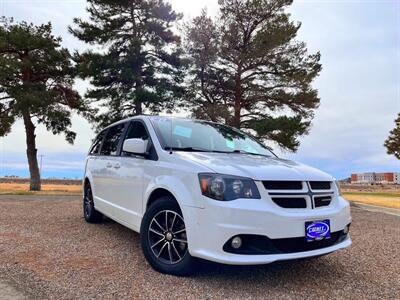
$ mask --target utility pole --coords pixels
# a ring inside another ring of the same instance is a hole
[[[41,178],[42,175],[42,159],[44,155],[40,154],[42,155],[38,155],[40,156],[40,169],[39,172]]]

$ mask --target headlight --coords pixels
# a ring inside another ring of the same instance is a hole
[[[240,198],[259,199],[261,198],[258,190],[253,180],[249,178],[240,177],[227,175],[204,173],[199,174],[199,178],[201,190],[203,195],[213,199],[224,201],[228,201],[233,200]]]
[[[335,184],[337,188],[338,194],[340,196],[342,196],[342,194],[339,182],[336,180],[335,179]]]

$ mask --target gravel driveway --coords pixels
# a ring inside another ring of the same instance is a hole
[[[42,196],[0,196],[0,284],[0,299],[21,299],[25,298],[32,299],[136,299],[140,298],[153,299],[172,298],[176,299],[257,298],[301,299],[340,298],[358,299],[363,298],[400,299],[400,217],[393,215],[353,208],[353,223],[350,231],[353,239],[353,246],[349,249],[313,260],[285,262],[262,266],[238,267],[204,263],[196,276],[188,278],[180,278],[157,273],[146,263],[140,248],[139,235],[110,220],[100,224],[86,224],[82,216],[80,197]]]

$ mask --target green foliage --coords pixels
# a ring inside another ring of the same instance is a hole
[[[38,26],[24,22],[14,23],[12,19],[1,18],[0,27],[0,137],[8,134],[14,121],[25,116],[42,124],[54,134],[64,133],[68,142],[72,143],[76,134],[70,130],[71,122],[71,108],[83,113],[87,110],[86,104],[80,98],[77,92],[72,89],[73,79],[75,75],[70,54],[67,49],[60,47],[61,38],[53,36],[51,32],[52,28],[50,23]]]
[[[389,136],[385,142],[384,145],[387,149],[387,153],[390,154],[394,155],[397,159],[400,159],[400,113],[399,113],[397,118],[395,121],[396,126],[392,131],[391,129]]]
[[[143,106],[147,112],[155,113],[165,109],[173,109],[176,105],[176,100],[182,96],[183,92],[181,85],[184,75],[180,58],[181,54],[179,47],[180,40],[171,30],[172,25],[182,17],[173,11],[170,5],[162,0],[88,0],[89,5],[87,9],[90,15],[89,21],[76,18],[74,22],[77,27],[70,27],[70,32],[79,39],[93,46],[100,46],[102,50],[97,51],[93,50],[80,54],[76,53],[76,58],[79,68],[79,75],[83,78],[89,78],[94,88],[89,90],[86,94],[86,98],[104,108],[93,119],[94,123],[102,127],[119,119],[143,113]]]
[[[205,11],[185,27],[185,49],[190,62],[188,88],[187,102],[192,108],[194,116],[228,124],[257,134],[260,139],[273,140],[283,148],[295,151],[299,147],[298,137],[307,133],[313,117],[313,111],[320,105],[317,91],[311,87],[312,80],[318,75],[321,69],[319,53],[308,55],[305,43],[295,40],[300,24],[292,23],[284,9],[293,2],[290,0],[220,0],[220,14],[214,19],[210,18]]]

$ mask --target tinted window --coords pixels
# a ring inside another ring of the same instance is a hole
[[[148,135],[143,123],[139,122],[136,121],[131,123],[126,139],[139,138],[146,140],[148,139]]]
[[[101,148],[101,155],[117,155],[118,147],[119,142],[125,126],[125,124],[120,124],[109,128],[106,137]]]
[[[95,139],[89,151],[89,154],[98,154],[100,149],[101,143],[104,137],[105,133],[105,130],[98,134],[98,135]]]

